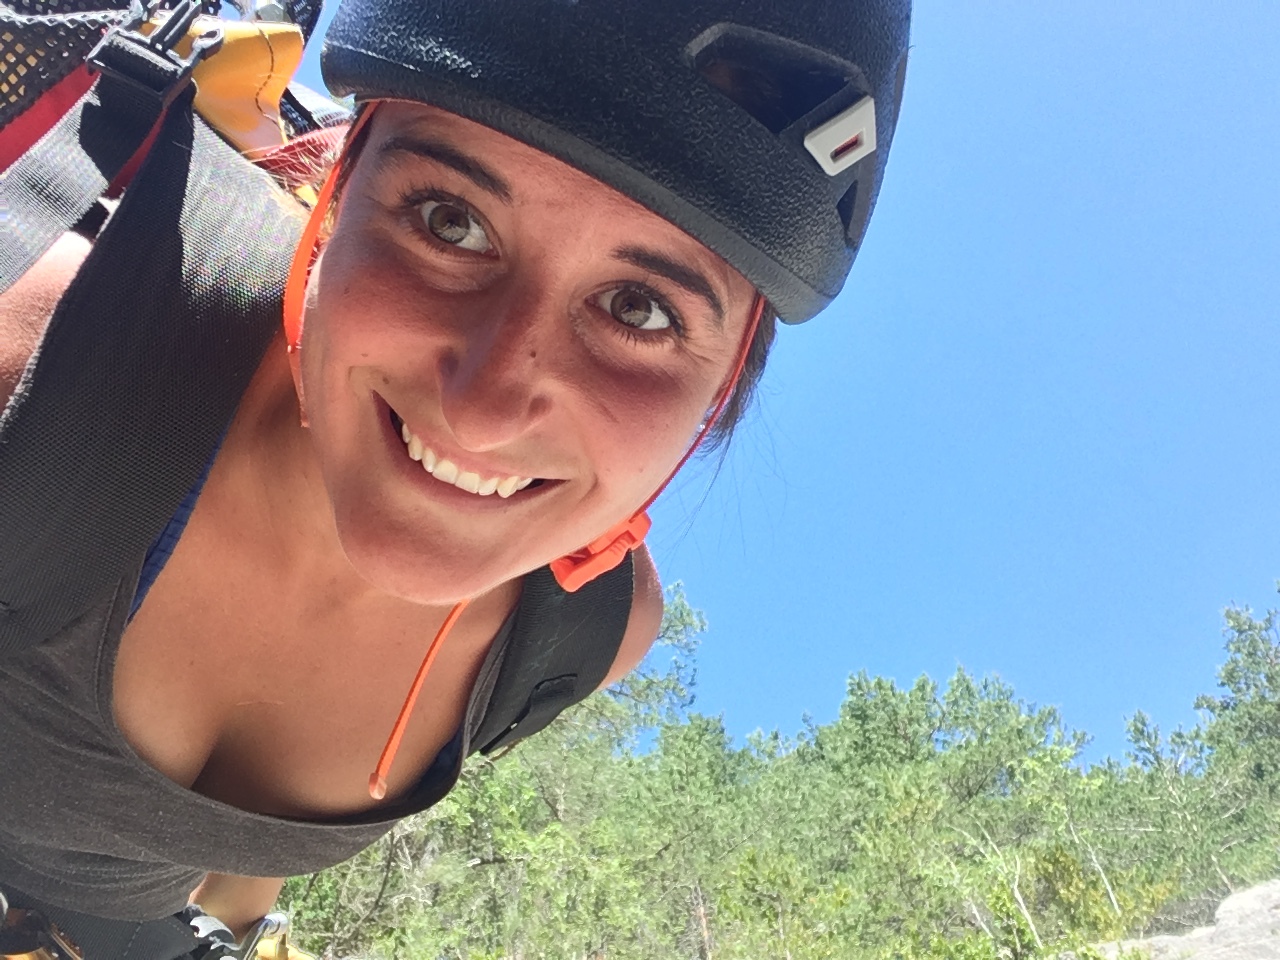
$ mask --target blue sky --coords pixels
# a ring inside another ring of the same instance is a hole
[[[1140,707],[1166,727],[1194,721],[1193,697],[1211,690],[1222,653],[1221,610],[1227,603],[1279,606],[1280,353],[1280,4],[951,2],[917,3],[904,109],[878,209],[846,290],[829,311],[805,326],[781,329],[756,412],[741,429],[714,484],[707,463],[685,475],[657,507],[650,543],[665,579],[678,579],[711,622],[699,658],[698,706],[740,736],[759,728],[796,732],[806,711],[820,722],[835,717],[849,673],[864,669],[908,682],[923,672],[943,679],[958,666],[998,674],[1028,701],[1059,706],[1069,724],[1095,735],[1090,757],[1123,751],[1123,719]],[[312,61],[302,75],[318,85]]]

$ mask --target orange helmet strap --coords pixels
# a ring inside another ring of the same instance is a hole
[[[566,592],[575,592],[588,582],[618,566],[629,552],[640,548],[652,525],[647,511],[696,451],[717,422],[740,379],[766,303],[762,295],[757,293],[747,328],[740,346],[732,375],[720,394],[710,415],[702,424],[693,442],[664,481],[635,513],[578,551],[552,561],[550,567],[557,582]]]
[[[347,134],[342,150],[334,162],[317,194],[317,198],[302,232],[286,281],[283,298],[283,323],[289,353],[295,353],[301,346],[306,289],[312,269],[318,257],[320,234],[330,210],[347,147],[372,116],[378,104],[372,102],[360,114]]]

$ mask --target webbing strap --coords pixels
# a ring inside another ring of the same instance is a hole
[[[157,141],[55,312],[0,421],[0,655],[52,636],[113,589],[124,572],[133,569],[193,484],[230,419],[280,322],[283,279],[301,227],[294,203],[184,108],[172,110]],[[95,152],[112,133],[106,116],[82,127],[78,140]]]
[[[602,683],[617,655],[630,616],[633,587],[633,556],[628,553],[621,564],[570,594],[561,588],[547,566],[526,575],[509,642],[483,722],[471,741],[474,749],[486,754],[541,730],[567,707],[586,698]]]
[[[0,128],[0,174],[7,170],[30,149],[86,94],[96,79],[87,66],[83,64],[51,86],[30,108]],[[3,18],[0,14],[0,30],[4,29]]]
[[[58,238],[75,224],[106,191],[143,145],[165,109],[165,94],[150,84],[130,83],[104,73],[80,102],[65,114],[38,142],[0,175],[0,293],[12,286]],[[163,86],[167,61],[120,40],[103,51],[129,60],[128,64],[159,87]],[[170,115],[176,124],[188,110],[195,89],[189,84],[176,97]]]

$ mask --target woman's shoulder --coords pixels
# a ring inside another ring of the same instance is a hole
[[[0,294],[0,408],[12,396],[32,355],[38,346],[55,307],[92,249],[91,240],[73,232],[67,232],[12,287]]]
[[[605,687],[619,680],[637,667],[657,639],[663,615],[663,595],[659,576],[647,547],[642,546],[633,553],[633,594],[630,612],[625,632],[613,663],[600,686]]]

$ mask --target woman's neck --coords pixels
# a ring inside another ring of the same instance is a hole
[[[344,554],[333,519],[331,506],[309,432],[301,423],[299,405],[281,334],[272,343],[244,395],[219,457],[226,464],[222,491],[227,499],[218,506],[227,513],[230,528],[246,539],[263,566],[263,574],[280,585],[282,600],[323,590],[332,599],[355,603],[386,597],[355,573]]]

